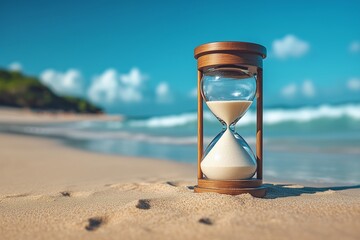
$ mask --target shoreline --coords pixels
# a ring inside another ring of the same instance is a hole
[[[29,109],[18,108],[8,107],[0,107],[0,123],[7,124],[11,123],[14,124],[36,124],[57,123],[61,123],[83,121],[121,121],[125,118],[121,115],[94,114],[85,114],[75,113],[59,112],[41,111],[37,111]]]
[[[114,132],[104,127],[105,131],[101,132],[97,129],[85,128],[93,125],[94,120],[94,126],[121,125],[124,120],[124,116],[71,114],[35,113],[24,109],[0,108],[0,133],[32,137],[47,140],[53,140],[73,149],[78,149],[89,153],[104,154],[111,156],[142,158],[150,157],[178,163],[188,163],[196,166],[196,141],[189,144],[176,144],[177,139],[167,135],[159,136],[153,133],[147,134],[126,132],[126,129],[115,128]],[[268,149],[265,153],[267,166],[264,173],[265,181],[275,182],[298,183],[310,186],[321,186],[352,185],[360,183],[358,173],[354,170],[359,167],[359,163],[356,159],[357,153],[345,154],[357,145],[356,141],[349,149],[342,147],[342,155],[338,152],[340,148],[322,148],[320,152],[316,151],[316,141],[310,145],[302,141],[303,146],[298,146],[294,144],[288,144],[287,148],[275,139],[272,147],[270,142],[266,145]],[[291,174],[291,167],[281,168],[285,160],[287,166],[291,165],[295,172]],[[340,159],[347,160],[346,164],[338,165]],[[325,171],[326,169],[337,169],[337,171],[332,171],[330,175]],[[296,171],[306,168],[308,172],[301,173]],[[170,141],[176,141],[169,145]],[[326,165],[330,160],[330,166]],[[312,165],[312,169],[307,167]],[[305,154],[306,158],[301,157]],[[71,128],[74,123],[74,129]]]
[[[0,134],[12,135],[21,137],[25,137],[41,139],[46,140],[53,141],[67,148],[78,150],[84,152],[107,156],[117,157],[122,158],[136,158],[151,160],[155,159],[159,161],[165,161],[167,162],[184,164],[196,168],[196,163],[181,161],[175,159],[167,158],[160,158],[143,156],[139,155],[139,156],[115,153],[113,152],[105,152],[92,149],[80,146],[74,146],[72,140],[62,137],[56,136],[38,135],[31,133],[20,132],[4,131],[0,130]],[[282,183],[291,184],[299,184],[308,186],[319,187],[342,186],[350,186],[355,185],[360,183],[360,182],[354,181],[319,181],[308,179],[287,179],[286,177],[274,176],[264,176],[264,182]]]
[[[173,163],[183,165],[196,170],[192,171],[196,171],[197,166],[196,163],[175,160],[173,159],[158,158],[138,156],[119,154],[108,152],[101,152],[77,146],[72,146],[68,139],[61,137],[41,135],[37,135],[29,133],[6,132],[0,131],[0,137],[2,135],[17,136],[21,138],[23,137],[33,139],[37,139],[46,141],[50,141],[67,149],[72,149],[76,151],[103,156],[105,157],[109,156],[113,158],[125,159],[140,159],[146,161],[167,162],[171,164]],[[309,186],[314,187],[330,187],[334,186],[336,187],[341,186],[343,187],[356,185],[359,183],[357,182],[317,182],[305,179],[299,180],[291,180],[279,177],[267,176],[269,177],[264,178],[264,184],[268,183],[285,184],[292,184],[297,185],[297,184]],[[196,183],[196,172],[193,178]]]

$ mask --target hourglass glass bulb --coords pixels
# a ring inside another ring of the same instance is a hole
[[[228,68],[216,68],[206,71],[201,82],[202,88],[202,93],[208,107],[219,120],[226,124],[226,130],[222,132],[214,139],[205,152],[204,157],[201,163],[201,169],[207,178],[217,180],[231,180],[252,178],[256,170],[256,163],[254,155],[245,140],[232,130],[231,131],[230,126],[234,125],[246,112],[250,106],[255,95],[256,89],[256,80],[255,76],[240,68]]]

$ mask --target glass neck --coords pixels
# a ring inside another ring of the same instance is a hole
[[[235,132],[235,128],[236,122],[233,123],[229,125],[228,126],[225,122],[221,121],[222,123],[222,127],[223,131],[227,130],[227,129],[233,132]]]

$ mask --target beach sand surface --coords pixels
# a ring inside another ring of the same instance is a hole
[[[196,166],[161,160],[98,154],[84,151],[62,145],[59,141],[33,137],[4,134],[0,134],[0,239],[192,239],[347,239],[360,239],[360,186],[305,186],[298,184],[280,184],[268,183],[268,196],[262,200],[248,195],[231,196],[212,193],[195,194],[192,189],[196,181]]]
[[[120,115],[95,114],[88,113],[90,114],[83,113],[85,114],[62,112],[36,111],[29,109],[16,108],[8,107],[0,107],[0,124],[32,124],[55,123],[59,123],[79,121],[120,121],[124,118]]]

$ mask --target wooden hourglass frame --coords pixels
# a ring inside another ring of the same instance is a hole
[[[198,185],[194,187],[194,191],[198,193],[207,192],[215,192],[225,194],[236,195],[245,193],[249,193],[255,197],[264,197],[266,193],[266,188],[262,185],[263,181],[263,86],[263,60],[266,56],[266,48],[258,44],[242,42],[214,42],[201,45],[195,48],[194,55],[197,60],[198,78],[197,96],[198,104],[198,154],[197,169]],[[219,67],[228,66],[245,68],[252,73],[256,74],[256,152],[256,159],[257,167],[255,177],[243,180],[214,180],[205,178],[201,168],[201,163],[204,151],[203,144],[203,98],[201,92],[201,81],[204,71],[210,68]]]

